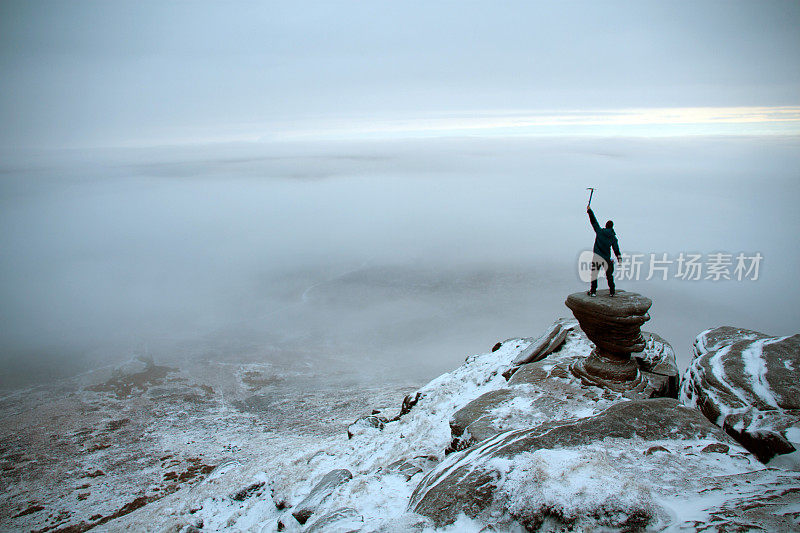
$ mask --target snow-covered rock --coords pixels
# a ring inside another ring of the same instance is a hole
[[[681,399],[683,403],[697,408],[763,461],[771,465],[800,469],[800,376],[800,334],[788,337],[773,337],[754,331],[726,326],[703,331],[694,342],[694,357],[685,375],[681,391]]]
[[[578,325],[576,320],[564,319],[559,319],[538,338],[532,341],[530,345],[524,350],[514,359],[513,364],[518,365],[539,361],[560,347],[566,339],[567,333]]]
[[[612,297],[607,290],[599,290],[596,297],[591,297],[582,291],[568,295],[565,305],[572,310],[582,329],[601,352],[620,355],[643,351],[645,344],[639,327],[650,318],[648,312],[653,302],[648,298],[636,293],[620,290]]]
[[[347,432],[348,438],[370,431],[381,431],[389,420],[385,417],[373,415],[368,415],[359,418],[349,426]]]
[[[584,386],[579,379],[570,372],[570,366],[585,357],[591,351],[591,345],[585,335],[577,329],[569,330],[562,347],[544,359],[514,367],[505,373],[509,380],[505,386],[486,392],[456,411],[449,422],[453,439],[448,450],[461,450],[499,433],[513,429],[526,429],[547,421],[579,418],[596,414],[625,398],[622,394],[592,386]]]
[[[642,331],[642,335],[645,341],[645,347],[643,351],[632,354],[642,372],[657,392],[655,396],[678,398],[680,374],[673,348],[668,342],[655,333]]]
[[[421,472],[427,471],[437,464],[439,460],[436,456],[421,455],[407,459],[400,459],[387,466],[383,471],[390,473],[396,473],[403,476],[408,480]]]
[[[355,509],[349,508],[341,508],[320,517],[312,522],[304,529],[304,533],[351,533],[359,531],[363,525],[363,518]]]
[[[453,439],[448,451],[464,449],[501,432],[513,429],[526,429],[544,422],[587,417],[597,414],[614,404],[627,399],[630,395],[586,383],[569,370],[585,359],[592,349],[592,344],[574,320],[559,319],[543,336],[555,337],[563,333],[565,338],[559,345],[559,349],[549,354],[546,358],[511,368],[503,373],[508,379],[508,386],[487,392],[467,404],[455,413],[449,422]],[[644,333],[645,348],[634,360],[648,380],[647,395],[654,397],[677,397],[677,372],[674,353],[670,345],[655,334]],[[528,353],[531,348],[526,348],[521,353]],[[547,344],[540,339],[538,345]]]
[[[594,297],[583,292],[573,293],[568,296],[565,305],[570,308],[580,324],[581,329],[595,345],[589,357],[575,362],[571,367],[571,372],[580,377],[584,383],[626,393],[631,397],[646,398],[653,396],[653,386],[641,371],[637,362],[631,357],[632,353],[641,352],[645,347],[645,341],[639,327],[650,318],[647,311],[653,303],[650,299],[635,293],[620,291],[613,295],[608,291],[602,290]],[[660,382],[657,388],[664,388]]]
[[[615,468],[613,458],[614,454],[631,453],[642,454],[655,444],[674,451],[694,446],[698,451],[712,443],[730,445],[726,435],[697,411],[682,406],[673,398],[622,402],[595,416],[575,420],[547,422],[529,429],[504,432],[469,449],[452,455],[422,480],[411,497],[410,508],[416,512],[430,517],[439,525],[451,524],[461,512],[473,517],[480,516],[485,523],[519,522],[534,530],[546,521],[563,522],[565,526],[574,526],[588,509],[593,525],[625,529],[636,529],[655,523],[668,513],[655,505],[650,488],[635,481],[647,478],[654,486],[662,474],[648,464],[640,465],[634,478]],[[565,478],[559,495],[548,494],[556,489],[557,479],[549,479],[547,471],[564,462],[568,463],[568,469],[576,470],[574,479]],[[684,453],[680,467],[687,473],[705,468],[705,460],[695,461]],[[582,448],[603,443],[606,452],[598,457],[583,458]]]
[[[292,514],[299,523],[304,524],[308,519],[333,492],[338,486],[351,480],[353,476],[349,470],[345,469],[337,469],[329,472],[316,484],[308,495],[292,510]]]

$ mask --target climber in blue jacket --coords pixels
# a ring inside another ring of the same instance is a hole
[[[610,254],[612,247],[619,263],[621,254],[619,248],[618,241],[613,226],[613,221],[609,220],[605,223],[605,228],[600,227],[594,214],[590,207],[587,204],[587,212],[589,216],[590,222],[596,234],[593,250],[594,253],[603,259],[606,270],[606,276],[611,297],[615,295],[615,286],[613,278],[613,273],[614,267]],[[587,294],[592,297],[596,296],[597,284],[597,278],[593,276],[589,292]]]

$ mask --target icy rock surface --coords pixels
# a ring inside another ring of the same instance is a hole
[[[800,370],[800,336],[773,337],[754,331],[726,326],[703,331],[694,342],[694,357],[685,375],[681,391],[681,399],[683,403],[697,408],[764,462],[777,466],[800,469]]]
[[[550,327],[540,337],[535,340],[513,360],[513,365],[519,365],[539,361],[560,347],[566,339],[568,332],[577,326],[577,321],[566,319],[559,319]]]
[[[632,354],[638,365],[640,370],[647,378],[657,391],[656,396],[678,398],[680,374],[673,348],[668,342],[655,333],[642,331],[642,335],[645,341],[644,351]]]
[[[336,469],[326,474],[314,487],[306,498],[296,506],[292,513],[299,523],[304,524],[308,519],[322,503],[326,499],[329,497],[338,486],[352,479],[352,473],[346,469]]]
[[[354,509],[350,508],[342,508],[322,516],[306,527],[304,533],[348,533],[360,530],[363,524],[363,519],[359,513]]]
[[[572,311],[582,330],[594,344],[595,348],[588,358],[576,362],[571,368],[572,373],[579,377],[586,385],[595,385],[621,392],[626,392],[641,399],[654,396],[654,389],[665,389],[661,380],[654,386],[641,371],[637,362],[631,358],[631,354],[643,351],[646,344],[639,327],[650,318],[647,311],[653,303],[650,299],[636,293],[619,290],[613,298],[609,291],[599,291],[594,298],[583,292],[570,294],[564,303]]]
[[[651,491],[637,481],[647,479],[652,486],[659,482],[661,473],[645,465],[632,477],[614,466],[613,456],[619,454],[642,454],[656,443],[666,449],[703,448],[711,444],[725,444],[728,440],[724,433],[695,410],[685,408],[672,398],[622,402],[593,417],[544,423],[530,429],[504,432],[469,449],[451,456],[422,480],[412,494],[410,506],[414,511],[430,517],[439,525],[450,524],[461,512],[488,521],[494,516],[506,515],[530,528],[537,528],[547,520],[560,520],[567,526],[575,525],[585,509],[594,512],[597,526],[632,529],[646,526],[659,520],[661,513],[654,503]],[[560,494],[547,494],[556,490],[557,481],[547,479],[544,470],[554,468],[550,463],[561,464],[576,471],[576,479],[564,478],[568,490],[588,493],[577,501]],[[686,473],[697,472],[706,466],[703,462],[683,459],[680,468]],[[605,450],[599,457],[583,456],[582,448],[602,444]]]
[[[596,414],[616,403],[625,399],[620,393],[595,387],[586,387],[569,370],[570,365],[586,356],[592,348],[584,333],[577,328],[567,328],[564,345],[544,359],[514,367],[503,373],[509,378],[507,384],[479,396],[454,413],[450,420],[452,439],[449,450],[460,450],[504,431],[512,429],[526,429],[547,421],[579,418]],[[576,325],[574,321],[566,326]]]

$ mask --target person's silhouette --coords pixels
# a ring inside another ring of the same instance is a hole
[[[604,261],[603,267],[605,267],[610,296],[614,296],[615,292],[615,286],[613,278],[613,273],[614,267],[610,254],[612,247],[618,262],[620,261],[620,252],[617,238],[613,226],[613,221],[609,220],[605,223],[605,228],[600,227],[594,214],[590,207],[587,204],[587,212],[589,216],[590,222],[595,232],[596,236],[594,243],[593,252]],[[593,275],[588,296],[596,296],[597,284],[597,278]]]

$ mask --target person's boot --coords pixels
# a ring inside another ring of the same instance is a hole
[[[591,297],[596,297],[596,292],[588,291],[587,290],[587,295]]]

